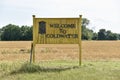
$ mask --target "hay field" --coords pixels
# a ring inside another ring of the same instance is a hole
[[[120,80],[120,41],[83,41],[82,44],[82,65],[80,66],[78,66],[78,54],[79,50],[78,49],[78,45],[69,44],[65,45],[66,44],[54,45],[56,44],[48,45],[49,44],[45,45],[41,44],[42,45],[36,45],[36,63],[32,63],[32,64],[29,63],[30,49],[31,41],[1,41],[0,44],[0,80],[80,80]]]
[[[83,41],[82,44],[82,60],[92,60],[96,61],[101,60],[120,60],[120,41]],[[37,45],[36,46],[36,61],[49,60],[78,60],[78,57],[79,53],[78,55],[79,50],[78,49],[78,45],[74,44],[49,44],[51,45],[47,44],[46,45],[42,44],[39,44]],[[3,61],[18,61],[20,60],[29,61],[29,57],[30,51],[31,41],[0,41],[0,60]]]

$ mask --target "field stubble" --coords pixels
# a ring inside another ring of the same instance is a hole
[[[34,64],[29,64],[29,60],[30,52],[31,41],[1,41],[0,44],[0,80],[119,80],[120,78],[120,52],[120,41],[83,41],[82,44],[82,60],[84,60],[81,66],[78,66],[78,58],[79,54],[78,56],[79,49],[78,51],[78,45],[70,44],[65,45],[67,44],[54,45],[56,44],[48,45],[50,44],[44,45],[42,44],[36,45],[36,63]]]
[[[85,60],[120,60],[120,41],[82,41],[82,59]],[[79,49],[77,44],[49,44],[51,45],[47,44],[37,44],[36,47],[35,53],[36,57],[36,61],[47,60],[78,60],[79,53]],[[29,59],[30,53],[31,41],[1,41],[0,44],[0,60],[7,60],[11,61],[22,60],[28,61]]]

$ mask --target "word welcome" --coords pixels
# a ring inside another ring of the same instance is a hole
[[[50,24],[50,27],[55,28],[75,28],[76,25],[74,24]]]

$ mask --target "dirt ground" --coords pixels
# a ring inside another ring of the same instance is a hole
[[[120,60],[120,41],[82,41],[82,60]],[[35,53],[36,61],[47,60],[78,60],[79,53],[79,49],[78,44],[37,44],[36,46]],[[24,60],[29,61],[30,53],[31,41],[0,41],[0,61],[15,61]]]

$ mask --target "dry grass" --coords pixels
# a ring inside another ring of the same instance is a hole
[[[83,41],[82,44],[82,59],[85,60],[120,60],[120,41]],[[40,45],[36,45],[36,59],[37,61],[44,60],[69,60],[67,59],[77,60],[78,58],[78,54],[79,50],[78,49],[78,45],[70,44],[60,44],[58,45],[54,44],[50,44],[52,45],[46,44],[47,45],[41,44],[42,45],[38,44]],[[29,56],[30,50],[31,41],[1,41],[0,44],[0,60],[6,60],[13,61],[20,60],[24,60],[28,61],[29,60]]]
[[[83,55],[83,59],[101,60],[103,59],[104,60],[120,60],[120,41],[84,41],[83,44],[83,49],[82,47]]]

